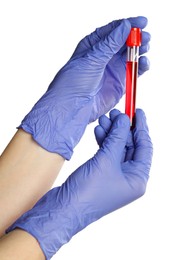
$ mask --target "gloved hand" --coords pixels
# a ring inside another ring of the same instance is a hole
[[[107,214],[128,204],[143,195],[145,191],[150,169],[152,156],[152,145],[147,126],[145,116],[142,110],[137,110],[136,115],[136,126],[131,133],[130,126],[129,118],[125,115],[115,110],[111,114],[110,119],[103,118],[101,124],[96,130],[97,139],[101,146],[95,156],[81,166],[73,173],[69,177],[61,187],[54,188],[50,191],[29,211],[20,217],[7,231],[8,232],[16,228],[22,229],[33,235],[38,241],[45,255],[46,259],[50,259],[57,251],[61,247],[66,243],[77,233],[93,222]]]
[[[81,138],[88,123],[94,121],[101,115],[110,110],[119,100],[124,93],[125,75],[125,63],[126,51],[125,42],[132,26],[143,28],[147,25],[147,19],[143,17],[138,17],[115,21],[98,29],[90,35],[84,38],[79,44],[71,58],[61,70],[56,75],[46,92],[34,106],[24,119],[19,127],[30,133],[35,141],[45,149],[51,152],[57,153],[68,160],[70,159],[74,148]],[[140,54],[147,53],[150,39],[150,33],[142,32],[142,45],[140,49]],[[139,64],[139,75],[149,69],[149,63],[146,57],[141,57]]]

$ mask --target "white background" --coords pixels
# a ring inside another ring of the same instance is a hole
[[[181,61],[183,59],[182,50],[183,37],[181,0],[159,2],[143,0],[120,1],[118,0],[106,1],[69,0],[65,1],[53,0],[32,0],[28,1],[22,0],[0,0],[0,121],[0,152],[2,152],[16,131],[16,127],[38,99],[44,92],[57,71],[65,64],[73,52],[78,42],[86,35],[92,32],[96,28],[108,23],[113,20],[133,16],[143,15],[147,17],[149,22],[146,28],[152,35],[151,48],[148,54],[151,64],[151,69],[143,76],[138,79],[138,91],[137,106],[143,108],[146,114],[154,147],[154,155],[150,178],[145,196],[133,203],[109,215],[94,223],[78,234],[53,257],[53,259],[69,260],[74,259],[105,259],[126,260],[183,259],[182,243],[183,225],[182,202],[183,198],[182,179],[182,149],[183,145],[182,138],[183,129],[182,124],[182,83],[183,67]],[[98,150],[94,138],[93,129],[96,123],[92,123],[87,129],[70,162],[66,162],[54,185],[59,186],[73,170],[92,156]],[[117,106],[123,113],[123,100]]]

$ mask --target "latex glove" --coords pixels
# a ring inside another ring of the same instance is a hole
[[[90,35],[84,38],[79,44],[70,60],[67,63],[57,74],[51,83],[47,91],[35,105],[24,119],[19,127],[31,134],[36,142],[48,151],[57,153],[66,159],[70,159],[74,148],[83,134],[88,123],[95,120],[101,115],[110,110],[119,100],[124,93],[125,75],[125,63],[126,51],[125,42],[130,31],[131,26],[136,26],[142,28],[146,27],[147,19],[143,17],[138,17],[115,21],[98,29]],[[149,33],[143,32],[142,37],[142,45],[140,49],[141,54],[145,53],[148,49],[150,37]],[[139,75],[149,69],[149,63],[146,57],[142,57],[139,63]]]
[[[85,228],[86,226],[107,214],[128,204],[143,195],[145,191],[150,169],[152,156],[152,145],[143,111],[137,109],[136,118],[136,128],[130,133],[130,124],[129,119],[125,114],[120,114],[114,118],[111,115],[110,129],[100,148],[94,157],[85,163],[74,172],[70,176],[62,186],[54,188],[45,195],[35,206],[35,207],[26,213],[15,222],[7,231],[8,232],[16,228],[25,230],[34,236],[38,241],[45,255],[46,259],[50,259],[57,251],[61,247],[66,243],[78,232]],[[103,137],[97,135],[101,142]]]

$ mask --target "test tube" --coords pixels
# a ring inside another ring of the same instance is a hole
[[[134,119],[136,107],[136,89],[137,85],[138,69],[139,48],[141,44],[141,29],[139,28],[131,28],[131,30],[126,42],[127,48],[126,72],[126,88],[125,109],[125,113],[129,116],[131,125],[132,129],[134,125]]]

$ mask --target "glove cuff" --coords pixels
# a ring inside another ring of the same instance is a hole
[[[63,106],[65,101],[59,103],[59,109],[58,105],[50,108],[49,109],[41,103],[41,107],[39,102],[29,113],[23,120],[18,129],[20,128],[32,135],[33,138],[41,147],[50,152],[56,153],[60,155],[67,160],[70,160],[71,156],[72,156],[74,147],[77,145],[81,138],[89,121],[90,116],[92,108],[92,100],[90,99],[83,98],[76,103],[71,105],[68,99],[66,102],[67,106]],[[58,110],[63,112],[58,113]]]
[[[80,224],[78,220],[77,215],[74,208],[68,205],[64,205],[60,208],[56,207],[50,210],[46,208],[38,206],[41,201],[36,204],[34,208],[24,214],[11,226],[6,230],[6,234],[10,232],[17,228],[25,231],[32,235],[38,242],[46,258],[47,259],[51,259],[56,252],[65,244],[69,242],[72,237],[81,229]],[[59,187],[52,189],[55,194],[59,196]],[[49,197],[43,198],[41,200],[49,200]],[[46,201],[47,204],[50,201]],[[55,201],[56,199],[54,195]]]

